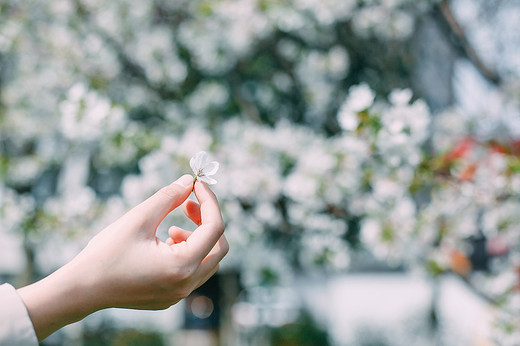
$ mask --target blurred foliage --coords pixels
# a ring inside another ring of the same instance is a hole
[[[270,329],[270,344],[280,346],[316,346],[314,345],[326,346],[331,345],[328,333],[326,329],[318,325],[311,315],[307,311],[302,311],[298,319],[292,323],[281,327]]]
[[[82,341],[84,346],[160,346],[167,345],[164,341],[163,337],[160,333],[148,331],[144,331],[132,329],[118,329],[111,326],[103,326],[93,329],[88,329],[84,331]]]

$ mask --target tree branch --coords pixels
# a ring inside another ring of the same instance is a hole
[[[485,78],[497,86],[501,83],[501,79],[497,72],[487,66],[480,58],[477,53],[468,40],[463,29],[455,17],[450,7],[448,0],[442,0],[437,6],[437,8],[441,18],[455,42],[454,42],[461,53],[469,59]]]

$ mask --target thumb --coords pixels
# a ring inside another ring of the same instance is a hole
[[[189,196],[193,189],[193,177],[188,174],[182,176],[174,182],[169,185],[162,188],[153,195],[133,209],[129,212],[132,219],[140,224],[147,229],[151,229],[154,232],[165,217],[174,209],[182,204]]]

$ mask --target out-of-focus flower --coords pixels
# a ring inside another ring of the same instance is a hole
[[[364,110],[368,108],[374,103],[375,93],[366,83],[362,83],[362,84],[354,86],[349,89],[349,95],[346,100],[344,106],[354,112],[359,112]]]
[[[399,106],[404,106],[408,105],[413,95],[412,96],[412,91],[409,89],[395,89],[390,93],[389,98],[390,102],[394,105]]]
[[[357,113],[364,111],[373,105],[375,96],[374,91],[365,83],[351,87],[349,90],[349,94],[345,101],[340,108],[338,114],[338,121],[343,130],[352,131],[358,127],[359,121]]]
[[[220,164],[216,161],[208,162],[208,156],[206,152],[200,150],[195,156],[190,159],[190,165],[195,175],[195,180],[199,179],[199,180],[211,185],[218,183],[215,179],[208,177],[214,175],[218,170]]]

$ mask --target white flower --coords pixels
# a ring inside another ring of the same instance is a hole
[[[215,161],[208,162],[208,156],[206,152],[200,150],[195,156],[190,159],[190,165],[195,175],[195,180],[199,179],[199,180],[211,185],[218,183],[215,179],[208,177],[213,175],[217,172],[219,167],[219,163]]]
[[[389,99],[393,105],[400,106],[404,106],[408,105],[413,95],[412,91],[409,89],[393,89],[389,96]]]
[[[372,106],[375,98],[375,92],[365,83],[364,83],[350,87],[348,96],[343,106],[344,107],[353,112],[360,112]]]

